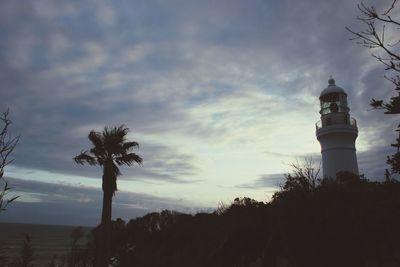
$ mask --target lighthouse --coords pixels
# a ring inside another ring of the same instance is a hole
[[[341,171],[347,171],[358,175],[358,167],[356,153],[355,142],[358,135],[358,130],[356,120],[349,115],[350,109],[347,102],[347,94],[343,88],[336,86],[334,78],[330,78],[328,82],[328,87],[322,91],[319,98],[320,102],[320,108],[321,120],[316,123],[316,136],[321,146],[322,162],[323,174],[324,178],[336,178],[336,174]]]

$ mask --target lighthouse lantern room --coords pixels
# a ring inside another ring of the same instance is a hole
[[[349,115],[350,110],[347,103],[347,95],[344,89],[335,85],[335,81],[332,77],[328,82],[328,87],[321,92],[320,98],[320,108],[321,120],[316,123],[316,136],[321,146],[323,176],[326,178],[335,178],[337,173],[341,171],[347,171],[358,175],[358,168],[355,145],[355,141],[358,135],[358,130],[356,120]]]

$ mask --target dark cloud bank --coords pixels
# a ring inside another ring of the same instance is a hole
[[[34,223],[40,223],[66,225],[84,225],[93,226],[99,223],[101,215],[102,192],[100,188],[94,188],[82,186],[49,183],[11,178],[7,178],[7,182],[14,188],[13,195],[20,195],[22,199],[34,198],[28,202],[18,200],[9,205],[8,210],[0,217],[0,221],[5,222]],[[166,198],[143,194],[121,191],[117,191],[113,201],[113,219],[120,217],[126,220],[145,215],[146,213],[166,209],[184,212],[193,212],[201,210],[209,210],[209,208],[199,207],[189,201],[177,198]]]

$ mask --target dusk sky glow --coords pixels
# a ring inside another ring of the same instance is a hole
[[[315,137],[315,124],[319,119],[319,93],[327,87],[330,74],[334,77],[337,85],[346,90],[352,117],[357,118],[359,133],[356,146],[360,172],[373,180],[383,179],[386,155],[392,153],[389,145],[395,138],[395,119],[378,111],[370,111],[370,98],[386,99],[393,94],[392,84],[384,79],[384,67],[372,58],[369,50],[349,40],[352,36],[345,28],[363,29],[363,25],[356,21],[358,1],[287,1],[251,0],[161,1],[135,0],[51,1],[47,0],[21,1],[0,1],[0,112],[10,109],[12,135],[22,134],[14,155],[15,161],[4,173],[19,198],[1,217],[0,221],[94,225],[99,222],[101,213],[101,167],[76,165],[71,158],[91,146],[87,137],[90,130],[102,130],[104,126],[125,125],[130,128],[129,139],[139,142],[141,148],[135,152],[144,158],[143,166],[123,167],[113,205],[113,218],[120,217],[126,220],[149,212],[170,209],[186,212],[209,211],[221,202],[229,203],[236,197],[246,196],[267,202],[283,180],[283,174],[290,171],[289,164],[312,156],[315,162],[320,162],[320,146]]]

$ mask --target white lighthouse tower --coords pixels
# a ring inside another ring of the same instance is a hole
[[[321,120],[316,123],[316,136],[321,146],[322,162],[323,174],[324,178],[335,178],[338,171],[347,171],[358,175],[358,168],[355,145],[355,141],[358,135],[358,130],[356,120],[350,117],[349,112],[350,110],[347,103],[347,94],[343,89],[335,85],[335,80],[330,77],[328,87],[321,92],[320,98],[320,108]]]

